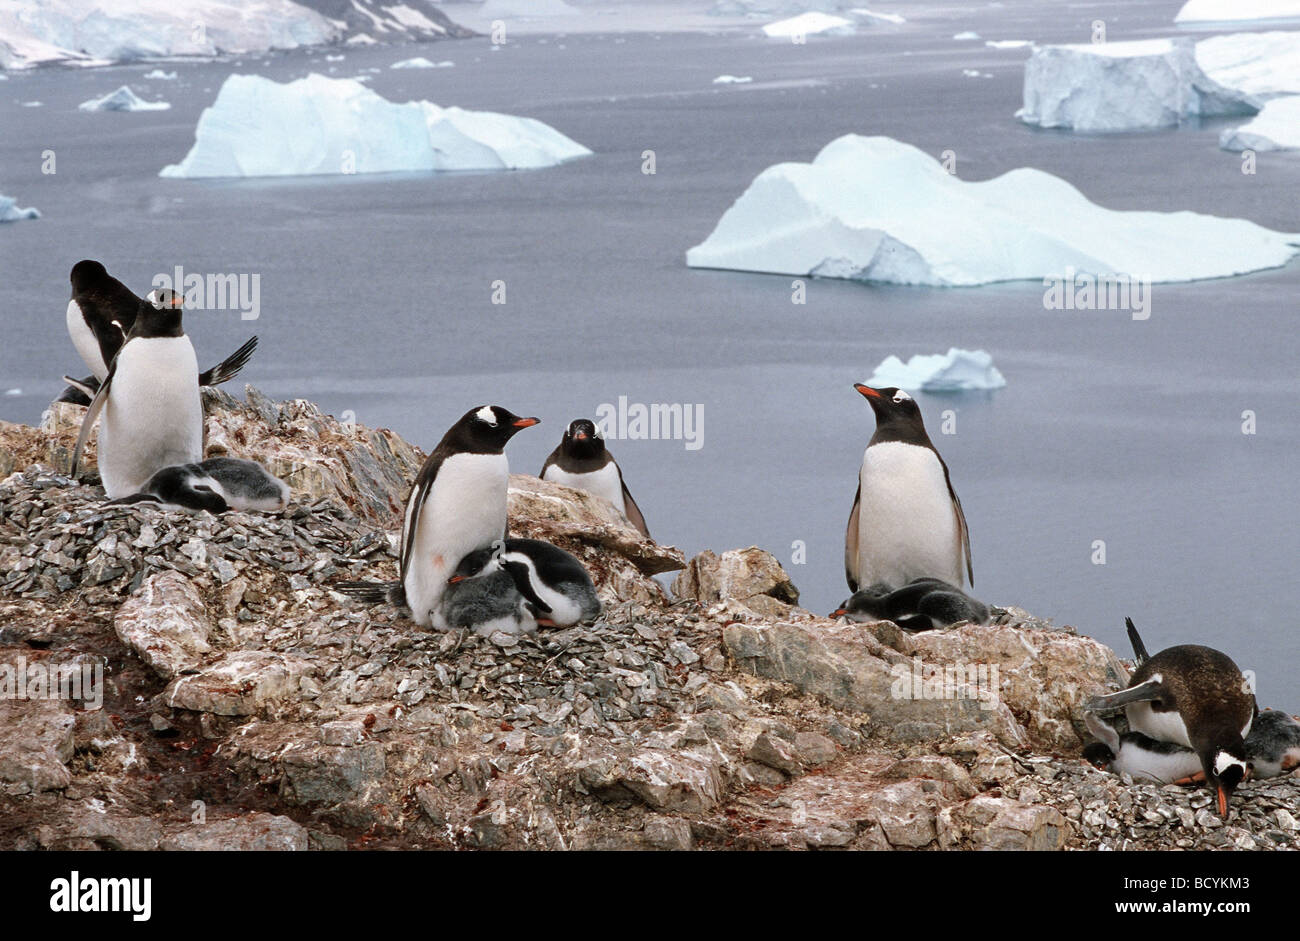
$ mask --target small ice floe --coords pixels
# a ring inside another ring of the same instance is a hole
[[[78,108],[84,111],[114,111],[125,112],[158,111],[171,109],[170,103],[164,101],[148,102],[138,97],[129,86],[124,85],[100,98],[89,100],[81,103]]]
[[[793,17],[768,24],[762,27],[763,32],[770,38],[793,38],[818,34],[835,35],[847,35],[855,32],[855,24],[849,19],[816,11],[810,11]]]
[[[958,41],[973,41],[978,40],[981,38],[979,34],[973,31],[964,31],[953,35],[951,39]]]
[[[896,388],[929,392],[950,392],[992,390],[1006,386],[1005,378],[993,364],[991,355],[983,350],[966,350],[953,347],[946,354],[914,355],[905,364],[898,356],[890,355],[878,366],[866,384],[875,388]]]
[[[149,80],[163,80],[168,81],[177,79],[179,73],[175,72],[167,72],[156,68],[142,75],[142,79]]]
[[[728,74],[724,74],[716,77],[712,80],[712,84],[746,84],[752,82],[752,76],[737,76]]]
[[[424,57],[415,57],[396,62],[389,66],[390,69],[430,69],[454,67],[455,63],[449,60],[434,62]]]
[[[1028,47],[1033,45],[1033,40],[1020,40],[993,40],[985,41],[984,46],[997,49],[1014,49]]]
[[[1287,96],[1273,99],[1265,103],[1261,111],[1249,122],[1236,128],[1226,129],[1220,134],[1220,148],[1231,151],[1251,150],[1256,151],[1300,150],[1300,96]]]
[[[16,206],[16,200],[0,193],[0,222],[11,222],[15,221],[40,218],[40,212],[34,208],[20,208]]]

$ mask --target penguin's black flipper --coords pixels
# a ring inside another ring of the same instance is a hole
[[[1145,647],[1131,618],[1125,617],[1128,636],[1134,652],[1135,661],[1135,665],[1139,667],[1148,660],[1150,656]]]
[[[89,405],[99,387],[99,381],[93,376],[77,380],[66,375],[62,377],[69,386],[53,401],[63,402],[85,406]]]
[[[1085,709],[1091,712],[1113,712],[1126,705],[1137,702],[1162,700],[1168,694],[1162,681],[1153,679],[1137,685],[1108,695],[1092,697],[1085,703]]]
[[[378,604],[389,603],[402,607],[406,607],[405,591],[402,582],[350,581],[328,585],[330,589],[357,599],[367,604]]]
[[[199,386],[214,386],[233,379],[247,363],[258,344],[258,337],[254,336],[223,361],[199,375]]]

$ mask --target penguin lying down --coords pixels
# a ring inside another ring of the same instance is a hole
[[[917,578],[897,590],[881,581],[858,591],[831,614],[831,618],[844,617],[851,622],[892,621],[905,631],[916,632],[946,627],[966,620],[977,625],[987,623],[990,616],[988,607],[948,582],[934,578]]]
[[[230,509],[241,511],[279,512],[287,506],[291,494],[288,485],[272,475],[260,464],[253,461],[226,457],[216,457],[199,462],[165,467],[154,473],[139,492],[110,501],[106,505],[153,504],[169,509],[204,510],[217,514]]]
[[[501,539],[464,557],[453,572],[440,603],[435,626],[445,630],[470,629],[485,637],[497,631],[508,633],[533,633],[540,627],[563,628],[598,617],[602,608],[590,575],[577,558],[553,545],[538,539]],[[370,604],[389,603],[406,608],[405,592],[400,582],[355,581],[338,583],[331,588]]]

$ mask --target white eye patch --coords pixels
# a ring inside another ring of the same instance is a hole
[[[493,408],[489,406],[484,406],[476,412],[476,418],[490,425],[495,427],[498,423],[496,414]]]
[[[1216,756],[1214,765],[1215,775],[1221,776],[1227,768],[1235,766],[1241,768],[1244,772],[1246,769],[1244,763],[1225,752],[1220,751]]]
[[[893,397],[893,402],[897,404],[911,399],[910,395],[901,389],[896,391]]]

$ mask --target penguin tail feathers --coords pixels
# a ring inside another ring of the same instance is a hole
[[[405,591],[402,582],[350,581],[332,584],[330,589],[368,604],[382,604],[387,603],[406,607]]]
[[[1134,652],[1136,665],[1140,666],[1150,657],[1138,632],[1131,618],[1126,617],[1125,620],[1128,637]]]
[[[214,386],[233,379],[247,363],[257,346],[259,337],[253,336],[230,356],[212,368],[200,374],[199,379],[200,386]]]

